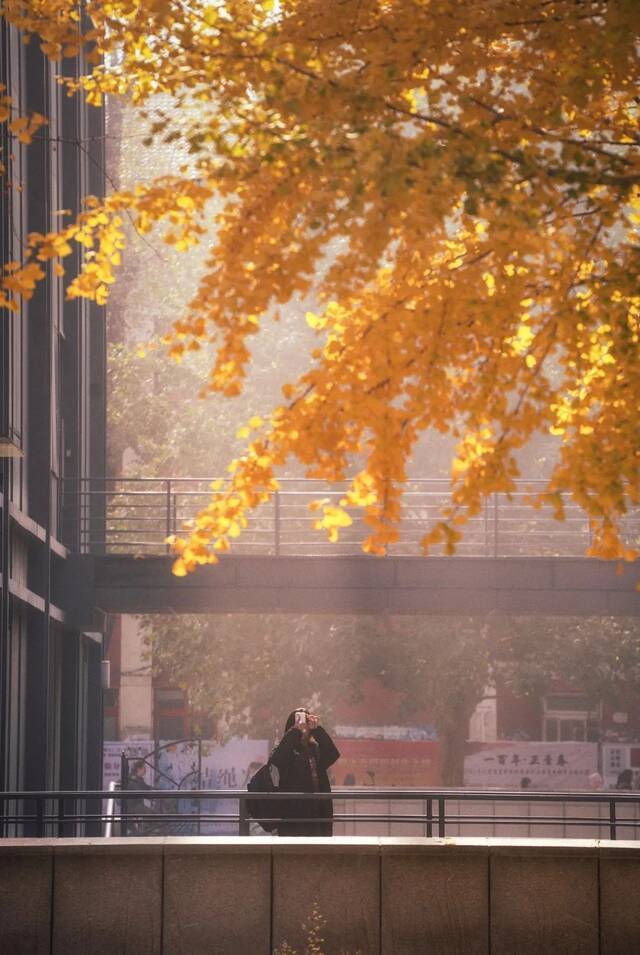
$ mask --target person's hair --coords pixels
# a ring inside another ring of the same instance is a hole
[[[289,731],[293,727],[295,723],[295,715],[297,711],[303,710],[309,716],[309,710],[305,707],[301,706],[292,711],[287,718],[285,726],[285,733]]]
[[[616,784],[617,788],[631,788],[633,780],[633,773],[630,768],[626,768],[619,773]]]
[[[141,768],[146,770],[146,764],[144,760],[139,759],[134,762],[132,766],[132,772],[137,773]]]

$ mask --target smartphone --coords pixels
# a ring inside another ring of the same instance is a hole
[[[306,713],[302,710],[298,710],[295,714],[295,723],[296,727],[306,726],[307,720]]]

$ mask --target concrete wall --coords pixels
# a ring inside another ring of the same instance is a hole
[[[10,955],[27,953],[153,955],[273,955],[286,943],[302,955],[308,938],[302,924],[313,922],[314,904],[325,922],[320,928],[322,955],[514,955],[616,955],[637,950],[640,936],[640,845],[622,842],[484,839],[336,838],[331,841],[260,838],[174,839],[0,840],[0,949]]]
[[[97,605],[107,612],[132,614],[180,612],[203,613],[353,613],[376,614],[506,613],[639,616],[640,596],[635,590],[639,560],[618,576],[615,562],[580,558],[387,557],[383,560],[372,560],[370,556],[291,557],[223,555],[218,565],[199,568],[198,573],[180,579],[171,574],[172,557],[148,556],[142,560],[129,555],[81,556],[75,579],[89,587]]]

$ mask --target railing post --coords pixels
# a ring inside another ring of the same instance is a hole
[[[249,818],[246,809],[246,797],[241,796],[239,800],[239,836],[250,836]]]
[[[39,839],[44,837],[44,801],[43,797],[38,796],[36,803],[36,835]]]
[[[165,539],[170,536],[172,532],[171,529],[172,502],[171,493],[171,479],[166,480],[166,526]],[[169,544],[166,544],[166,552],[169,553],[171,549]]]
[[[426,801],[426,834],[427,838],[431,838],[433,835],[433,810],[432,799],[428,798]]]
[[[609,802],[609,817],[610,839],[615,840],[617,839],[616,812],[616,807],[615,800],[613,797]]]
[[[498,523],[499,519],[498,508],[498,494],[494,493],[493,497],[494,501],[494,514],[493,537],[493,557],[498,558],[499,540],[499,534]]]
[[[488,498],[485,498],[484,503],[484,557],[490,557],[489,532],[489,502]]]
[[[121,793],[125,792],[128,787],[128,760],[124,750],[122,750],[120,760],[120,787]],[[121,812],[120,810],[121,820],[121,833],[124,838],[129,835],[128,828],[127,813],[129,804],[126,798],[121,797],[120,802]]]
[[[274,518],[275,550],[275,556],[280,556],[280,500],[279,491],[276,489],[274,496]]]
[[[89,549],[86,545],[86,515],[85,511],[86,495],[85,479],[81,478],[78,483],[78,498],[77,521],[77,530],[78,538],[77,543],[79,553],[85,553]]]
[[[445,823],[446,819],[445,812],[445,798],[440,798],[438,802],[439,806],[438,821],[438,834],[440,838],[445,838]]]
[[[202,739],[198,738],[198,767],[197,771],[198,775],[197,784],[198,791],[202,791]],[[201,826],[202,802],[199,798],[197,802],[198,808],[197,835],[201,835]]]
[[[58,798],[58,837],[63,837],[65,834],[64,830],[65,826],[65,817],[64,802],[64,798]]]

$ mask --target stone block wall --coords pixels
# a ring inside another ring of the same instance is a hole
[[[272,955],[286,943],[302,955],[314,904],[325,921],[322,931],[324,955],[593,955],[617,955],[638,950],[640,935],[640,847],[639,843],[578,840],[368,838],[300,839],[252,838],[174,838],[0,840],[0,950],[7,955],[108,955]]]

